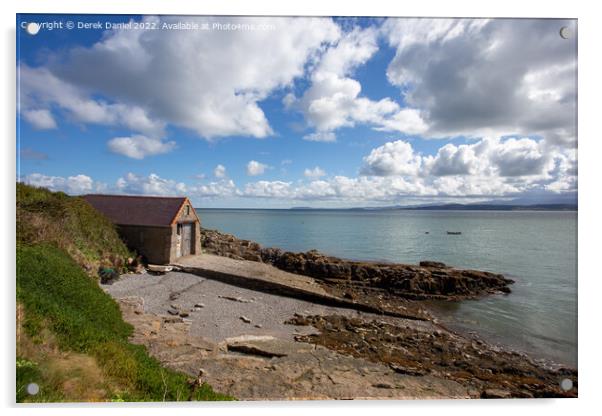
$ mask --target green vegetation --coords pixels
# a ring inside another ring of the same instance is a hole
[[[31,397],[35,397],[35,401],[40,402],[54,402],[61,401],[63,397],[62,393],[52,386],[40,381],[44,379],[38,363],[17,357],[16,364],[16,378],[17,402],[25,402]],[[36,383],[41,388],[36,396],[30,396],[27,391],[27,386],[31,383]]]
[[[131,325],[123,321],[118,304],[100,288],[96,280],[84,272],[83,266],[110,260],[116,262],[128,253],[110,222],[81,199],[18,184],[17,221],[17,281],[18,331],[22,328],[24,334],[18,335],[17,386],[17,401],[53,401],[90,399],[85,391],[80,396],[74,387],[69,393],[68,372],[95,371],[100,374],[89,379],[105,377],[106,394],[101,394],[97,400],[136,401],[226,400],[232,399],[214,392],[208,384],[196,385],[185,374],[161,367],[158,361],[148,355],[145,347],[129,343],[128,338],[133,332]],[[26,391],[27,384],[35,381],[40,387],[40,393],[30,397]],[[75,369],[72,363],[78,356],[81,363]],[[56,354],[55,349],[62,351],[63,356]],[[71,354],[68,361],[63,354]],[[82,380],[81,374],[74,379]]]
[[[209,386],[202,386],[195,389],[184,374],[163,368],[157,360],[149,356],[143,346],[129,344],[128,339],[133,327],[123,321],[117,303],[104,292],[94,280],[90,279],[74,261],[62,249],[47,245],[23,246],[17,248],[17,299],[24,307],[27,315],[22,325],[27,335],[35,341],[42,328],[47,328],[55,335],[59,348],[93,356],[106,374],[131,389],[122,399],[129,401],[222,400],[228,397],[214,393]],[[39,375],[36,366],[20,366],[21,387]]]
[[[78,197],[71,197],[61,192],[52,192],[44,188],[37,188],[17,182],[17,243],[31,245],[42,243],[50,243],[67,251],[73,259],[91,274],[95,274],[99,266],[107,266],[119,269],[130,254],[124,243],[119,237],[112,223],[103,215],[97,211],[83,199]]]

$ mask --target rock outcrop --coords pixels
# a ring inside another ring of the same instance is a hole
[[[309,276],[328,284],[345,284],[365,286],[382,289],[397,296],[410,299],[461,299],[475,297],[493,293],[510,293],[509,285],[514,282],[500,274],[481,271],[456,269],[439,262],[424,261],[417,265],[352,261],[325,255],[315,250],[301,253],[294,253],[275,248],[265,248],[253,241],[239,239],[230,234],[223,234],[218,231],[202,229],[202,245],[204,252],[227,257],[267,263],[287,272]]]
[[[525,355],[498,347],[494,348],[478,339],[468,339],[443,329],[404,326],[390,321],[362,319],[336,315],[318,316],[295,316],[286,322],[293,325],[309,326],[318,329],[319,333],[297,336],[296,340],[323,346],[343,354],[387,365],[397,373],[415,377],[434,376],[457,382],[467,387],[472,397],[491,398],[519,398],[578,397],[577,370],[563,367],[550,368],[537,363]],[[559,383],[564,379],[574,381],[573,388],[565,391]]]

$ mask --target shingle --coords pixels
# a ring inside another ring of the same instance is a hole
[[[170,226],[172,221],[175,217],[183,203],[186,201],[186,197],[161,197],[139,196],[111,195],[105,195],[91,194],[82,197],[95,208],[106,216],[113,222],[118,225],[159,226]]]

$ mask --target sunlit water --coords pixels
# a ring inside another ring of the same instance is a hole
[[[577,365],[577,212],[473,211],[367,211],[323,210],[218,210],[198,209],[203,227],[212,228],[263,244],[293,251],[316,249],[324,253],[350,259],[416,263],[422,260],[436,260],[461,268],[471,268],[501,273],[516,280],[509,295],[492,296],[473,301],[436,303],[435,307],[441,317],[449,326],[466,331],[474,331],[487,340],[527,352],[537,358],[546,358],[562,364]],[[460,231],[462,235],[447,235],[447,231]]]

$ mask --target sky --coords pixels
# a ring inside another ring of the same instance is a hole
[[[577,200],[577,28],[575,20],[539,19],[452,19],[73,15],[17,15],[17,177],[22,182],[72,194],[104,193],[189,196],[196,207],[219,208],[361,207],[508,200],[540,202]],[[25,28],[40,29],[34,36]],[[559,36],[565,26],[567,37]]]

